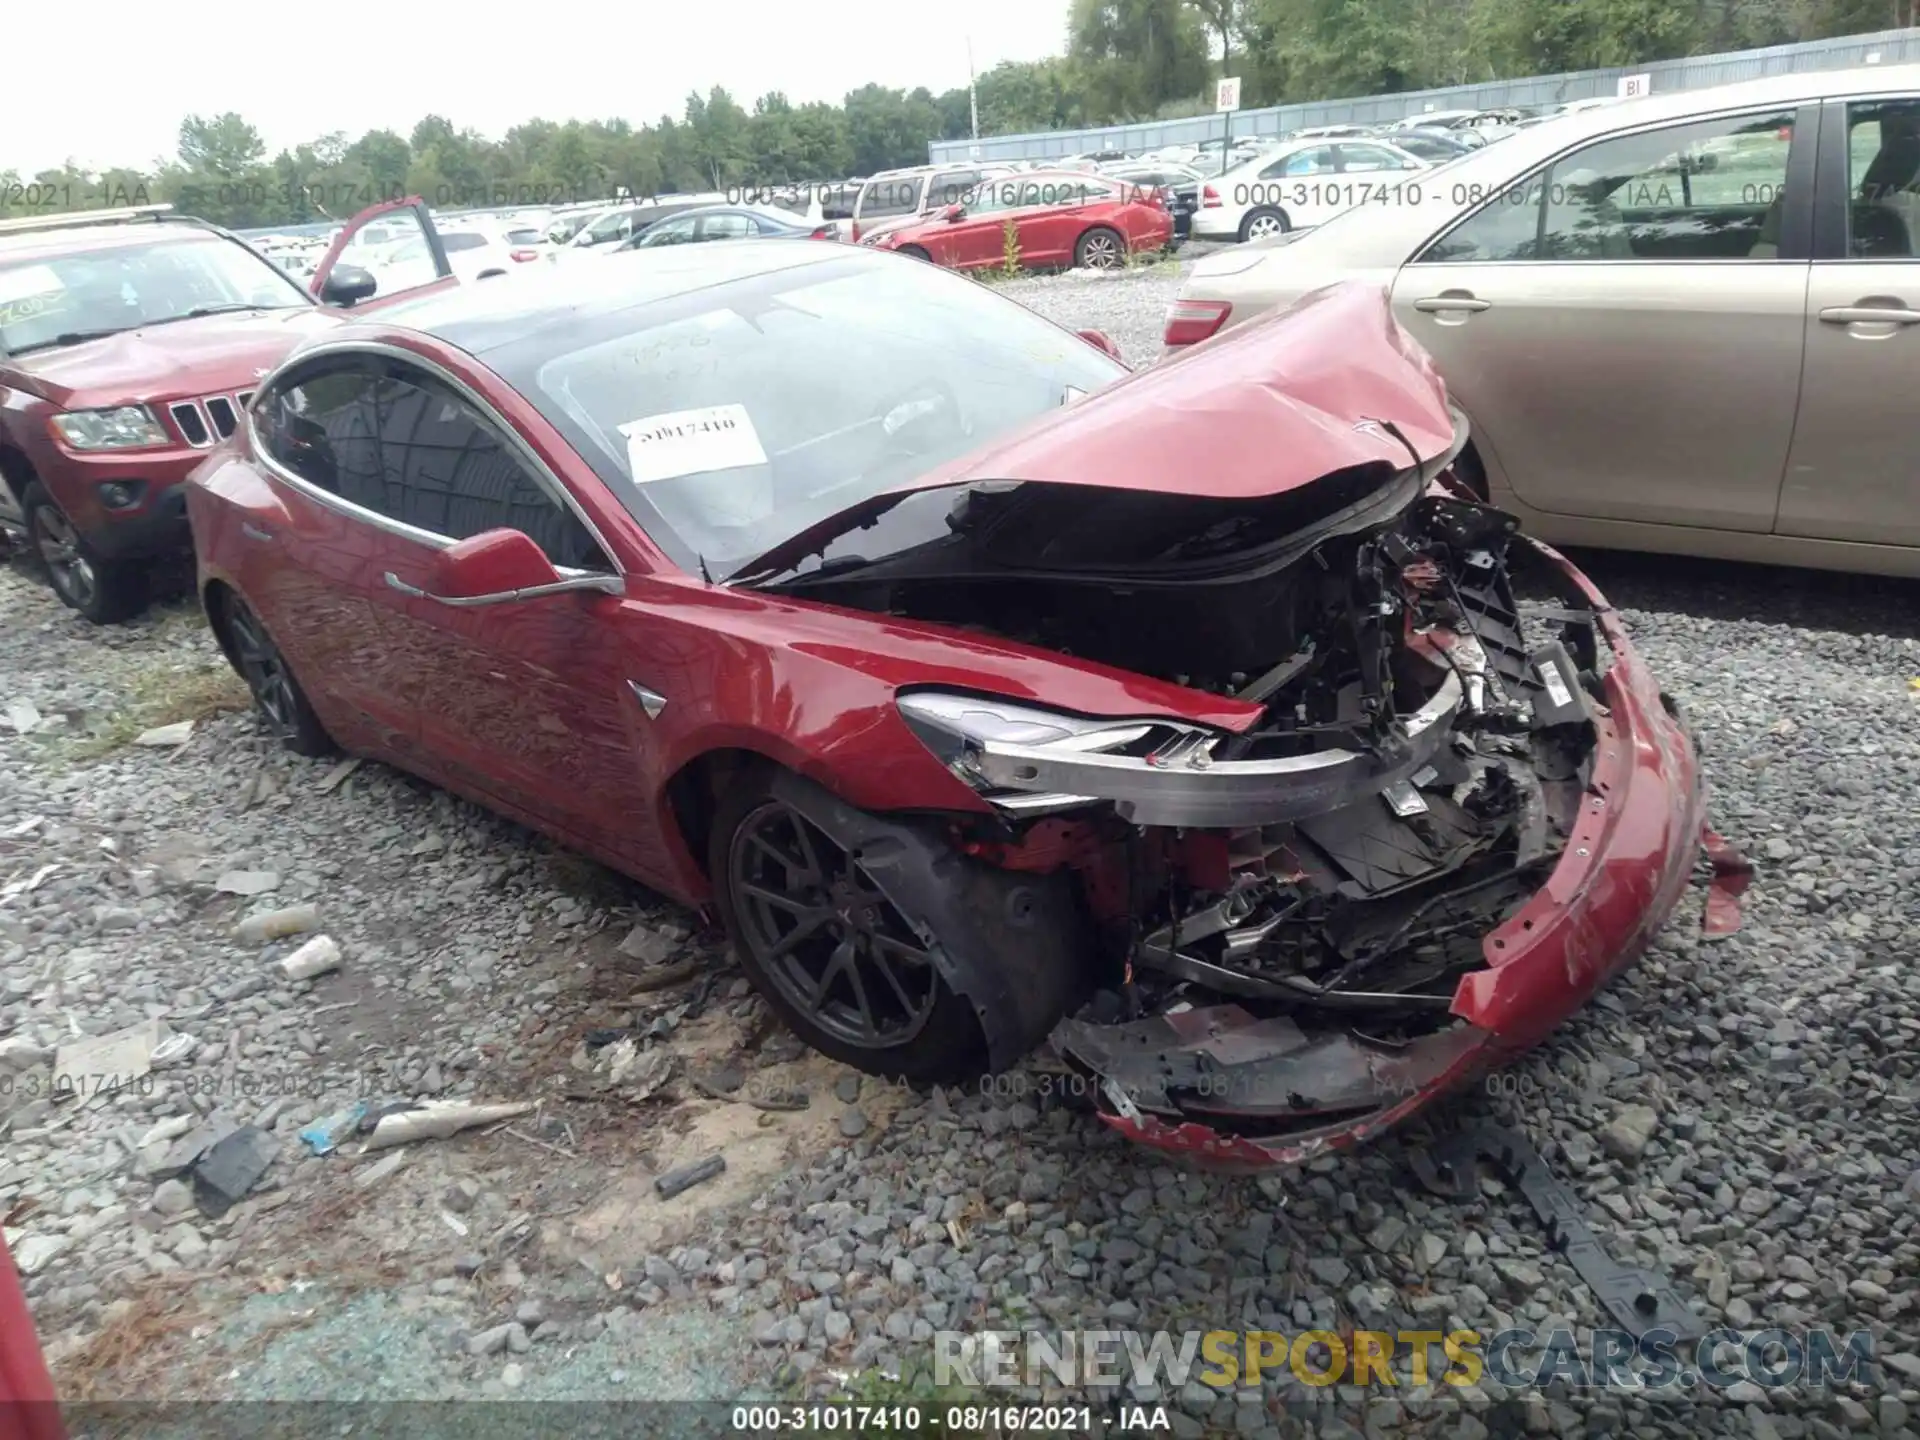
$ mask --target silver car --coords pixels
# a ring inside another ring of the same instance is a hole
[[[1398,319],[1433,356],[1474,433],[1469,459],[1491,499],[1548,541],[1893,574],[1920,575],[1920,468],[1906,424],[1906,398],[1920,391],[1920,65],[1803,74],[1627,102],[1556,118],[1408,180],[1392,204],[1357,206],[1308,232],[1278,236],[1200,259],[1169,312],[1166,339],[1175,352],[1336,281],[1367,278],[1389,289]]]

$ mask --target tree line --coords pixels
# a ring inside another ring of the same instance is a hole
[[[1616,66],[1915,24],[1920,0],[1072,0],[1063,54],[1036,62],[1003,62],[976,79],[982,136],[1207,114],[1215,77],[1239,74],[1246,107],[1432,88],[1534,74]],[[871,84],[848,93],[841,103],[794,103],[777,91],[744,106],[722,87],[688,95],[682,114],[655,122],[528,120],[494,140],[430,114],[405,135],[387,129],[329,134],[271,155],[259,132],[240,115],[188,116],[180,127],[176,154],[147,169],[0,171],[0,216],[162,202],[239,228],[342,219],[376,199],[416,193],[446,208],[550,204],[610,197],[826,181],[926,161],[928,142],[970,135],[968,90],[891,89]]]

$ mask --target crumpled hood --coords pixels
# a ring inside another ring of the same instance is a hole
[[[1292,306],[1200,345],[1172,361],[1140,371],[900,488],[917,489],[991,481],[1030,481],[1230,498],[1264,497],[1297,488],[1336,471],[1380,461],[1402,470],[1413,464],[1407,448],[1378,422],[1396,426],[1424,463],[1449,450],[1455,433],[1444,386],[1430,358],[1394,321],[1386,293],[1377,286],[1347,282],[1312,292]]]
[[[317,307],[302,306],[264,312],[232,313],[139,328],[83,344],[29,353],[3,363],[21,375],[31,389],[63,409],[160,402],[206,394],[251,389],[304,338],[344,323],[346,316]]]

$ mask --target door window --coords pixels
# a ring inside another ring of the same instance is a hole
[[[963,170],[939,173],[932,178],[924,208],[931,210],[958,203],[968,203],[970,196],[983,182],[984,176],[978,170]]]
[[[632,232],[634,211],[628,210],[608,214],[591,223],[574,242],[579,245],[590,246],[628,237]]]
[[[857,207],[857,217],[864,221],[918,213],[926,177],[921,175],[904,176],[879,178],[869,181],[862,190]]]
[[[681,219],[671,219],[658,222],[643,233],[635,243],[640,248],[686,243],[693,240],[696,222],[694,216]]]
[[[1038,203],[1039,186],[1034,181],[1024,181],[1017,178],[1003,178],[984,182],[976,188],[966,202],[968,214],[972,216],[1001,213]]]
[[[259,410],[264,448],[272,459],[303,481],[350,504],[432,535],[458,540],[502,527],[529,534],[556,565],[588,569],[610,569],[582,520],[541,486],[488,422],[440,382],[400,362],[344,358],[319,362],[290,376],[263,398]]]
[[[749,217],[735,213],[705,216],[700,223],[700,238],[704,241],[714,241],[749,237],[756,233],[756,227]]]
[[[1260,170],[1260,179],[1276,179],[1291,176],[1314,175],[1333,171],[1335,167],[1334,151],[1331,146],[1322,146],[1294,152]]]
[[[1847,110],[1849,169],[1848,256],[1866,259],[1899,259],[1920,257],[1920,98],[1852,103]]]
[[[1343,143],[1337,147],[1341,169],[1348,172],[1363,171],[1398,170],[1413,167],[1399,154],[1380,146],[1349,143]]]
[[[1655,260],[1771,258],[1776,249],[1795,114],[1790,110],[1692,121],[1598,141],[1505,188],[1416,258],[1432,263],[1556,260]]]

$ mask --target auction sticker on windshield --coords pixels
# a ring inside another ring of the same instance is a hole
[[[17,323],[58,308],[64,299],[64,284],[54,270],[47,265],[31,265],[0,271],[0,325]]]
[[[655,415],[621,424],[619,431],[626,439],[631,479],[637,485],[690,475],[767,464],[768,458],[750,416],[742,404],[729,404]]]
[[[0,270],[0,305],[34,297],[46,296],[64,288],[61,280],[51,267],[43,264]]]

